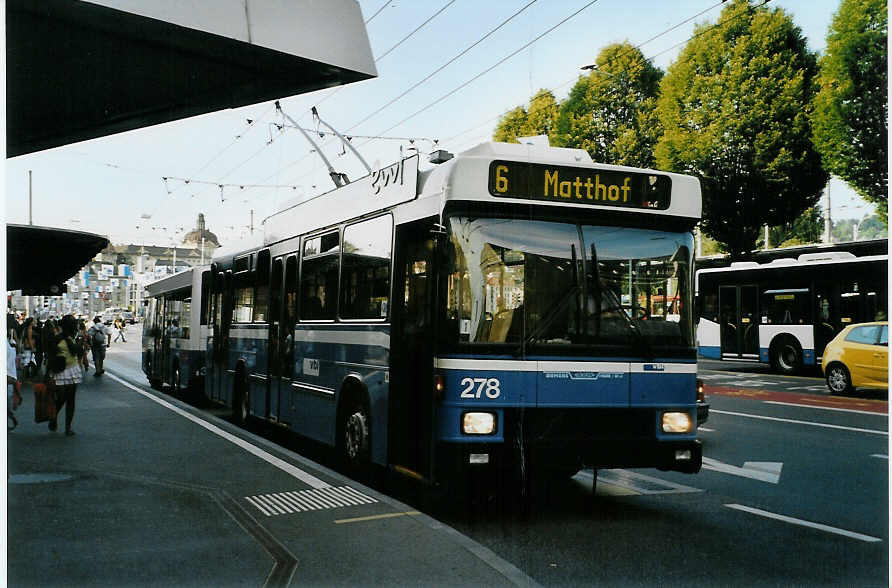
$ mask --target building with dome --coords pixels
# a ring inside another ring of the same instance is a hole
[[[197,248],[202,252],[205,259],[210,259],[214,251],[221,246],[215,234],[207,229],[205,223],[205,219],[203,213],[199,213],[196,228],[186,234],[183,239],[182,244],[186,247]]]

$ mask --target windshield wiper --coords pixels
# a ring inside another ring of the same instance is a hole
[[[591,257],[593,280],[593,289],[594,313],[595,331],[594,336],[599,338],[601,323],[601,299],[602,293],[600,281],[600,271],[595,243],[591,243],[590,247],[591,251]]]
[[[616,309],[626,322],[636,342],[638,343],[642,353],[646,357],[653,357],[654,355],[652,348],[647,339],[643,334],[637,324],[635,324],[635,319],[628,314],[622,306],[621,300],[619,299],[614,291],[609,288],[605,291],[615,305],[607,309],[608,311]]]
[[[571,256],[573,283],[561,296],[555,304],[539,322],[539,324],[523,339],[520,350],[522,354],[525,355],[527,347],[537,339],[557,318],[562,310],[564,310],[572,296],[577,295],[580,290],[578,275],[577,257],[575,245],[571,243]]]

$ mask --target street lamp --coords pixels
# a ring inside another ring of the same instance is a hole
[[[580,70],[586,70],[603,75],[617,79],[619,79],[619,76],[606,71],[601,70],[598,64],[593,64],[585,65],[580,67]]]

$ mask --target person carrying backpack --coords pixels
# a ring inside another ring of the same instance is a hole
[[[87,333],[90,342],[95,368],[94,376],[99,378],[104,372],[103,365],[110,334],[106,326],[103,324],[100,316],[94,317],[94,325],[90,327]]]

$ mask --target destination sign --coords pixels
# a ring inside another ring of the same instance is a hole
[[[497,160],[490,163],[488,185],[490,194],[494,196],[554,202],[599,205],[656,210],[666,210],[670,205],[671,180],[669,176],[661,174],[572,167]]]

